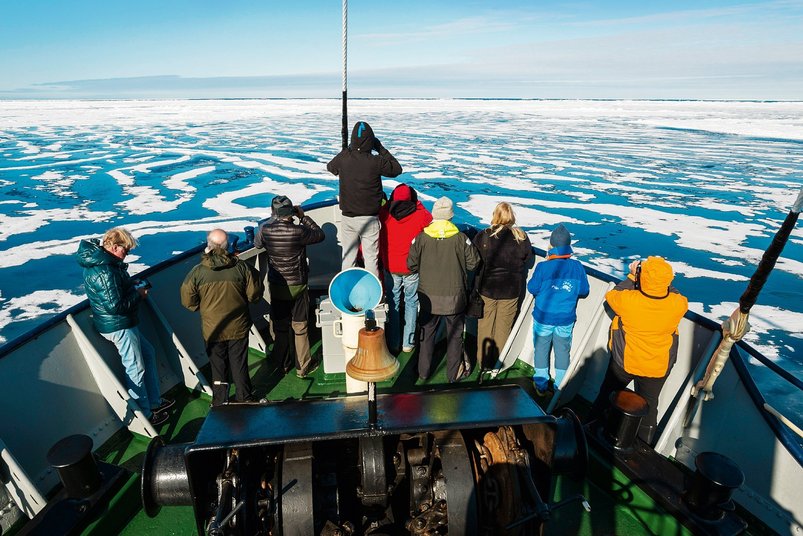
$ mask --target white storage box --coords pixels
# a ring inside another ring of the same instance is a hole
[[[322,347],[323,369],[326,374],[345,373],[345,354],[340,333],[335,334],[335,322],[341,320],[341,311],[334,307],[328,296],[319,298],[316,310],[316,327],[321,328],[322,336]],[[384,328],[387,316],[387,304],[381,302],[373,311],[378,328]]]

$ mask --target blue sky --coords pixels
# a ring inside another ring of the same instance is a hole
[[[803,1],[785,0],[766,2],[672,2],[430,1],[371,2],[352,0],[349,6],[349,96],[357,97],[601,98],[803,99]],[[1,0],[0,11],[0,98],[299,97],[339,97],[341,85],[341,1],[303,0],[292,2],[241,0],[174,0],[123,2],[108,0]]]

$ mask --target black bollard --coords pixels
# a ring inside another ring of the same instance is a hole
[[[682,497],[693,513],[706,520],[713,521],[723,518],[725,511],[730,511],[735,508],[731,500],[732,492],[744,483],[744,474],[736,463],[727,457],[715,452],[702,452],[696,456],[695,461],[696,470],[687,489]]]
[[[628,451],[632,448],[642,420],[648,414],[648,404],[644,398],[631,390],[620,390],[612,393],[609,398],[611,405],[605,424],[604,436],[616,450]]]
[[[98,490],[102,482],[102,478],[92,453],[93,440],[86,435],[76,434],[64,438],[51,447],[46,457],[48,462],[58,473],[68,497],[77,499],[89,497]]]

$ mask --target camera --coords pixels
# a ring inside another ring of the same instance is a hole
[[[150,282],[146,279],[139,279],[134,281],[134,288],[138,290],[146,290],[151,288],[151,286]]]

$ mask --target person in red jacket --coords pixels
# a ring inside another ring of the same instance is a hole
[[[407,184],[401,183],[393,191],[389,200],[380,210],[378,216],[381,223],[380,236],[380,260],[385,269],[385,288],[392,289],[388,296],[389,318],[386,333],[388,346],[392,353],[398,353],[400,347],[403,352],[412,352],[415,345],[415,332],[418,307],[418,291],[419,275],[410,271],[407,266],[407,259],[412,241],[432,220],[432,215],[418,199],[416,191]],[[402,293],[404,293],[404,329],[402,335],[400,327],[400,304]]]

